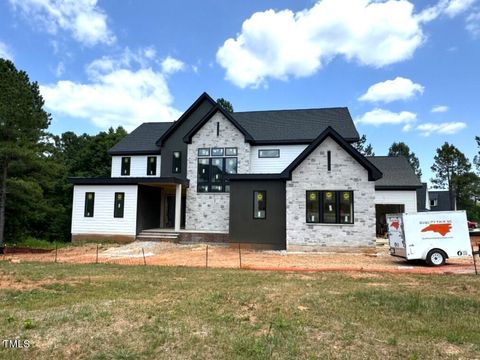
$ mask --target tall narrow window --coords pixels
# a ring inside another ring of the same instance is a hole
[[[325,193],[324,191],[323,204],[323,222],[326,223],[335,223],[337,222],[336,211],[336,199],[335,192],[331,191],[326,191]]]
[[[122,157],[121,162],[121,175],[130,175],[131,158],[129,157]]]
[[[157,161],[157,157],[155,156],[151,156],[147,158],[147,175],[156,175]]]
[[[173,152],[172,165],[172,173],[181,173],[181,152],[179,151],[175,151]]]
[[[330,171],[331,171],[331,151],[327,151],[327,170]]]
[[[237,174],[237,159],[236,157],[234,158],[225,158],[225,174]],[[224,179],[225,185],[225,192],[229,192],[230,191],[230,187],[229,182],[227,179]]]
[[[114,217],[117,218],[123,218],[124,216],[124,199],[125,193],[121,192],[117,192],[116,194],[115,192],[114,209]]]
[[[210,165],[210,159],[208,158],[199,158],[198,161],[197,185],[197,191],[200,192],[208,192],[209,190],[209,181],[210,177],[209,173]]]
[[[306,213],[307,219],[307,223],[317,223],[320,221],[319,200],[319,195],[317,191],[307,191],[307,215]]]
[[[93,217],[94,215],[94,205],[95,193],[93,192],[86,192],[85,195],[85,200],[84,217]]]
[[[212,158],[211,161],[211,187],[210,191],[215,192],[222,192],[223,190],[223,158]]]
[[[254,191],[254,210],[253,208],[254,214],[254,219],[266,219],[266,191]]]
[[[353,223],[353,192],[351,191],[344,191],[340,192],[340,223]]]

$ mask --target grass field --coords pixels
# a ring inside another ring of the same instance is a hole
[[[0,346],[0,359],[32,358],[39,359],[64,358],[119,359],[155,358],[160,359],[185,358],[236,359],[387,358],[417,359],[432,358],[480,358],[480,277],[452,275],[439,276],[354,273],[282,273],[213,269],[137,266],[57,264],[47,263],[19,263],[0,262],[0,340],[16,338],[32,342],[28,349],[6,349]]]

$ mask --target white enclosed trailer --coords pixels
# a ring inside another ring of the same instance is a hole
[[[386,217],[388,228],[388,235],[391,255],[405,258],[408,260],[425,260],[428,264],[436,266],[443,265],[447,258],[459,257],[472,255],[471,246],[466,215],[465,211],[442,211],[438,212],[428,212],[393,214],[387,214]]]

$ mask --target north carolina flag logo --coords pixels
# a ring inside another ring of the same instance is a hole
[[[390,227],[392,227],[398,230],[400,225],[399,222],[400,221],[393,221],[390,225]]]
[[[421,232],[426,232],[430,231],[438,233],[443,236],[444,236],[451,231],[452,225],[448,223],[444,223],[440,224],[431,224],[421,230]]]

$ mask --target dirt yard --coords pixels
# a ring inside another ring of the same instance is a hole
[[[449,260],[446,265],[439,267],[430,267],[421,262],[410,263],[401,258],[392,257],[388,253],[388,246],[378,246],[375,252],[371,254],[355,253],[288,253],[284,251],[257,251],[217,245],[208,244],[182,245],[165,242],[135,242],[127,245],[98,245],[98,257],[96,244],[89,244],[82,246],[72,246],[64,248],[58,250],[57,254],[53,251],[47,253],[9,254],[0,256],[0,260],[15,262],[35,261],[69,263],[108,263],[130,265],[152,265],[198,267],[227,268],[238,268],[256,270],[300,271],[354,271],[404,273],[414,273],[463,274],[474,273],[473,258],[455,259]]]

